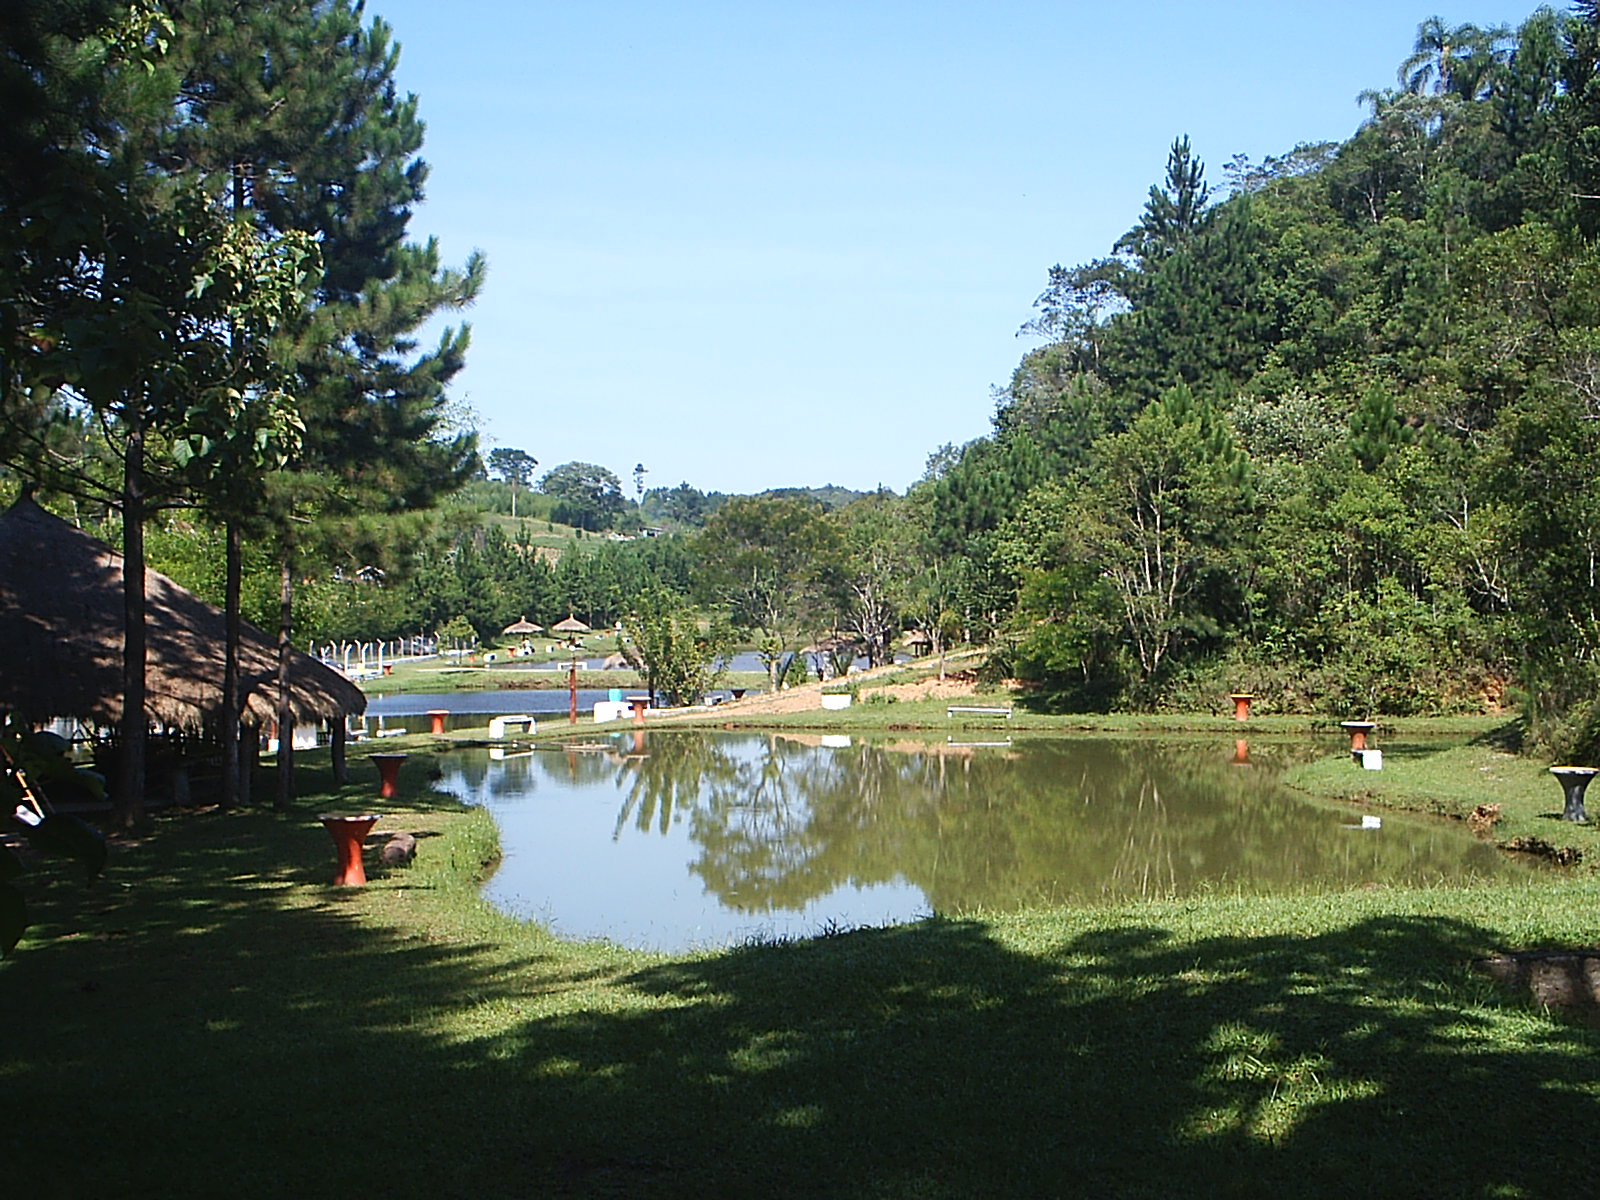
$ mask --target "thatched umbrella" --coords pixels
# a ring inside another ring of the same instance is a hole
[[[504,628],[502,632],[506,635],[523,636],[543,632],[543,627],[527,621],[525,616]]]
[[[569,617],[551,627],[552,632],[565,635],[576,635],[591,632],[591,628],[581,621],[569,614]]]
[[[0,517],[0,708],[21,712],[34,720],[67,716],[110,727],[119,721],[122,709],[123,589],[121,555],[23,497]],[[225,615],[156,571],[147,571],[147,714],[168,727],[196,728],[221,709],[225,643]],[[365,710],[367,697],[347,679],[298,651],[289,665],[289,707],[296,720],[342,719]],[[240,652],[241,695],[247,714],[262,723],[276,719],[276,641],[247,623],[243,625]]]

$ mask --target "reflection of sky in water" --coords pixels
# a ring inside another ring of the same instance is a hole
[[[1277,786],[1273,772],[1232,766],[1236,745],[1180,747],[1086,739],[1019,740],[1014,747],[882,745],[802,734],[693,734],[651,731],[637,757],[631,731],[604,734],[607,753],[534,752],[491,764],[482,750],[447,755],[444,787],[495,813],[505,858],[485,889],[488,900],[506,911],[545,922],[561,935],[667,950],[724,945],[755,937],[809,936],[831,926],[883,925],[939,911],[1002,911],[1036,903],[1088,903],[1207,890],[1262,892],[1350,887],[1372,882],[1440,882],[1515,871],[1502,855],[1442,822],[1386,813],[1381,830],[1361,830],[1359,809],[1310,803]]]
[[[471,803],[489,806],[499,827],[503,858],[483,894],[500,909],[544,922],[560,935],[573,938],[607,938],[633,947],[666,950],[725,945],[756,937],[809,936],[832,922],[851,925],[882,925],[910,920],[929,912],[920,890],[906,883],[841,886],[795,910],[777,910],[757,900],[753,911],[743,910],[736,889],[723,901],[689,867],[699,857],[687,813],[678,813],[664,824],[652,822],[647,831],[617,823],[628,789],[627,767],[585,754],[575,756],[586,769],[604,763],[611,777],[574,781],[566,775],[567,754],[544,752],[495,765],[512,779],[471,781],[463,771],[448,771],[442,785]],[[617,744],[624,753],[632,743],[622,738]],[[502,794],[490,791],[497,781]]]

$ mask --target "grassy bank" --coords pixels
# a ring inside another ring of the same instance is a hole
[[[485,665],[480,658],[478,662],[457,662],[452,658],[403,661],[394,665],[391,674],[361,681],[360,687],[369,694],[412,694],[505,689],[568,689],[569,673],[564,662],[555,670],[550,663],[537,666],[513,666],[502,660],[493,665]],[[579,689],[640,689],[645,685],[638,672],[625,668],[600,671],[578,671]],[[763,686],[767,677],[761,672],[739,672],[728,675],[725,686],[752,688]]]
[[[1600,862],[1600,807],[1594,807],[1590,825],[1578,825],[1563,820],[1564,794],[1543,760],[1512,754],[1498,747],[1493,737],[1480,737],[1467,742],[1440,745],[1435,742],[1398,740],[1385,743],[1382,771],[1365,770],[1340,753],[1288,771],[1285,780],[1290,786],[1322,796],[1469,820],[1479,807],[1495,806],[1491,821],[1477,821],[1482,835],[1510,848],[1524,847],[1544,854],[1566,852],[1564,857],[1590,863]],[[1600,788],[1588,803],[1600,806]]]
[[[415,738],[396,801],[381,803],[379,828],[420,834],[416,864],[374,876],[366,889],[331,889],[332,849],[314,814],[372,808],[369,780],[341,790],[315,768],[296,815],[196,813],[161,817],[146,838],[117,847],[109,876],[89,891],[52,867],[28,876],[38,923],[0,979],[8,1025],[0,1066],[8,1112],[7,1180],[21,1196],[275,1196],[381,1192],[393,1196],[832,1196],[929,1197],[1081,1195],[1558,1195],[1589,1186],[1588,1160],[1572,1140],[1600,1117],[1600,1035],[1500,991],[1469,970],[1472,959],[1508,947],[1594,944],[1600,921],[1588,872],[1475,890],[1378,890],[1296,899],[1215,898],[987,918],[948,916],[909,926],[675,958],[559,941],[486,908],[474,882],[495,851],[490,820],[429,791],[430,758]]]

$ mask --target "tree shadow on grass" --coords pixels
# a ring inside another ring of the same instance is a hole
[[[1385,918],[1312,937],[1217,938],[1179,943],[1153,927],[1091,932],[1039,956],[1017,954],[994,941],[980,924],[944,921],[662,967],[635,977],[637,987],[695,1004],[648,1018],[660,1048],[646,1061],[604,1062],[618,1038],[614,1020],[580,1016],[557,1025],[568,1054],[597,1076],[630,1080],[623,1093],[661,1094],[666,1108],[715,1122],[725,1133],[724,1184],[802,1194],[907,1196],[1070,1195],[1545,1195],[1587,1185],[1592,1173],[1571,1135],[1600,1119],[1598,1041],[1592,1031],[1534,1021],[1513,1010],[1463,1003],[1465,963],[1489,943],[1487,931],[1439,919]]]
[[[1543,1019],[1501,1000],[1467,974],[1466,963],[1496,946],[1494,931],[1452,920],[1399,916],[1365,919],[1316,935],[1183,937],[1157,927],[1096,927],[1091,920],[1019,950],[979,921],[942,920],[671,961],[527,938],[505,946],[467,928],[376,923],[350,892],[304,888],[332,869],[326,835],[305,822],[266,849],[253,833],[266,818],[228,818],[228,837],[164,836],[141,854],[99,912],[48,911],[49,939],[0,972],[7,1012],[22,1014],[0,1059],[8,1117],[6,1180],[31,1197],[382,1194],[386,1196],[1352,1196],[1584,1195],[1592,1177],[1581,1139],[1600,1117],[1600,1036]]]

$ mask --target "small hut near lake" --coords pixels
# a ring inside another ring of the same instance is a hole
[[[100,727],[115,727],[122,713],[123,595],[122,555],[23,497],[0,517],[0,709],[21,713],[32,721],[72,717]],[[147,571],[147,714],[152,723],[172,729],[199,731],[221,712],[226,630],[224,614],[156,571]],[[289,707],[298,722],[329,720],[341,734],[346,717],[364,712],[367,698],[353,683],[304,653],[294,652],[288,677]],[[277,719],[277,642],[255,627],[243,622],[240,652],[241,695],[246,723],[265,724]]]

